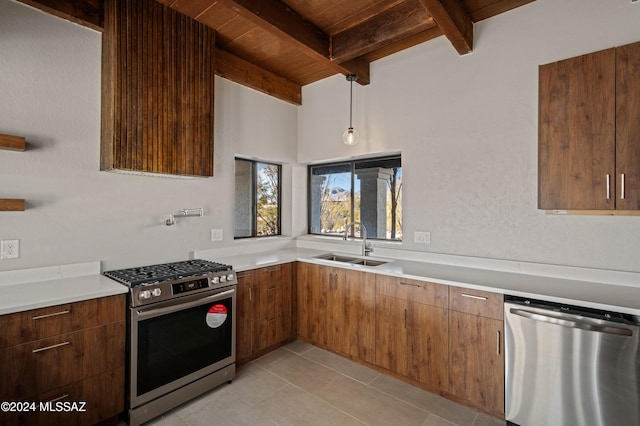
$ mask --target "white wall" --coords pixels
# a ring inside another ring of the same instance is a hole
[[[495,258],[623,270],[640,271],[640,217],[574,216],[548,216],[537,210],[537,75],[538,65],[640,40],[640,3],[632,4],[627,0],[538,0],[530,4],[476,24],[473,54],[459,56],[444,36],[373,63],[371,67],[371,84],[365,87],[354,85],[354,127],[360,132],[361,142],[355,148],[342,145],[341,136],[348,123],[348,84],[343,76],[336,76],[304,87],[299,117],[298,161],[302,163],[355,156],[375,152],[401,151],[403,160],[404,249]],[[430,231],[432,243],[426,246],[413,244],[412,234],[417,230]]]
[[[0,0],[0,133],[27,136],[27,152],[0,151],[0,198],[26,198],[26,212],[0,212],[0,239],[20,239],[21,258],[0,261],[0,270],[4,270],[101,260],[105,269],[187,259],[191,251],[233,246],[234,158],[236,154],[267,160],[289,163],[296,162],[297,107],[222,79],[216,78],[215,129],[215,177],[208,179],[184,180],[123,175],[99,171],[101,34],[10,0]],[[174,227],[166,227],[163,220],[180,208],[204,207],[205,217],[179,220]],[[282,192],[291,200],[293,165],[286,165]],[[283,212],[283,232],[291,233],[291,203],[286,203]],[[210,228],[224,228],[224,242],[210,242]]]
[[[348,123],[348,83],[339,75],[305,87],[301,109],[221,79],[216,80],[216,124],[215,178],[182,180],[121,175],[99,172],[100,108],[100,34],[9,0],[0,0],[0,133],[26,135],[30,149],[24,153],[0,151],[0,198],[27,198],[27,212],[0,212],[0,239],[21,239],[21,259],[0,261],[0,270],[102,260],[104,269],[184,259],[194,250],[237,248],[233,238],[233,157],[237,154],[284,163],[283,231],[290,236],[306,232],[305,168],[295,164],[376,153],[402,151],[405,183],[405,249],[623,270],[640,271],[640,217],[548,217],[536,209],[537,149],[537,65],[640,40],[640,3],[630,4],[628,0],[541,0],[477,24],[474,53],[460,57],[445,38],[431,41],[371,64],[371,86],[354,85],[355,109],[354,124],[361,134],[361,144],[347,149],[340,137]],[[162,225],[168,214],[190,207],[205,207],[206,217],[180,220],[174,228]],[[419,247],[408,241],[414,230],[431,230],[432,245]],[[210,228],[224,228],[224,242],[209,242]]]

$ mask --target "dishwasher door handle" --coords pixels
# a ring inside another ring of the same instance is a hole
[[[526,318],[538,321],[566,327],[622,336],[632,336],[633,332],[631,329],[612,325],[595,324],[591,322],[581,320],[580,318],[573,315],[559,313],[554,315],[547,315],[522,309],[510,308],[510,313]]]

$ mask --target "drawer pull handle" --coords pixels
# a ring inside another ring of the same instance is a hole
[[[418,284],[416,284],[410,283],[400,282],[401,285],[407,286],[418,287],[416,288],[422,287]]]
[[[240,273],[242,274],[237,274],[237,278],[243,278],[252,276],[252,274],[250,273]]]
[[[47,401],[47,404],[51,404],[61,400],[63,400],[69,397],[70,395],[66,393],[64,393],[64,394],[60,396],[49,401]]]
[[[463,293],[460,295],[463,297],[479,300],[485,301],[489,298],[483,296],[479,296]]]
[[[274,267],[267,269],[267,272],[274,272],[279,271],[281,270],[281,266],[278,266]]]
[[[36,320],[48,318],[52,317],[66,314],[70,313],[70,310],[63,310],[65,311],[55,312],[57,313],[48,314],[37,316],[32,317],[33,320]]]
[[[42,348],[36,349],[33,350],[32,353],[37,353],[60,347],[65,346],[70,344],[70,341],[68,341],[61,343],[57,344]]]

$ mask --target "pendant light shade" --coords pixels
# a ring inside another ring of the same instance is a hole
[[[343,134],[343,142],[347,145],[356,145],[359,139],[359,136],[357,131],[351,127],[349,127]]]
[[[353,74],[349,74],[346,78],[350,83],[350,111],[349,126],[347,130],[343,134],[343,142],[347,145],[354,145],[358,143],[359,137],[358,132],[353,128],[352,123],[353,86],[353,82],[357,80],[357,76]]]

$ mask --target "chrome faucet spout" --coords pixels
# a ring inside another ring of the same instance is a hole
[[[344,235],[343,236],[343,240],[347,240],[349,229],[354,227],[356,225],[360,226],[362,241],[363,241],[362,248],[362,256],[366,256],[373,251],[373,247],[367,243],[367,231],[365,225],[360,222],[355,221],[355,222],[348,223],[345,227]],[[355,239],[355,228],[352,233]]]

